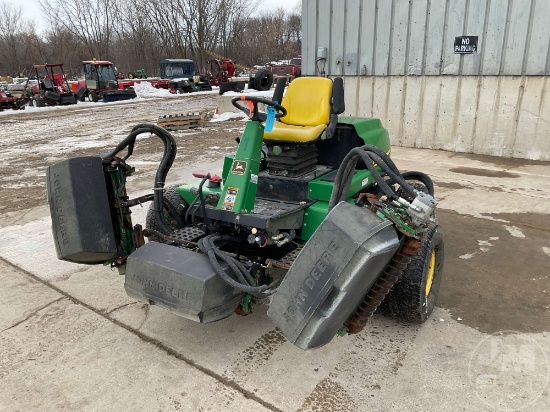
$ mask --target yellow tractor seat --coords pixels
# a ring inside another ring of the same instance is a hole
[[[313,141],[319,138],[323,131],[327,128],[327,124],[323,124],[315,126],[305,126],[291,125],[280,122],[276,122],[272,131],[273,132],[264,132],[264,140],[282,142],[305,143]]]
[[[296,143],[307,143],[318,139],[331,121],[333,89],[333,81],[327,78],[317,77],[300,77],[291,82],[280,104],[287,110],[287,115],[275,122],[272,132],[264,132],[264,140],[269,141]]]

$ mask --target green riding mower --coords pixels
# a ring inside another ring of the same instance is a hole
[[[166,178],[176,156],[176,142],[166,130],[150,124],[139,125],[112,151],[97,157],[75,157],[48,168],[47,187],[58,259],[85,264],[109,264],[125,275],[125,288],[130,297],[166,308],[173,313],[200,323],[216,322],[233,314],[249,315],[257,304],[269,305],[267,315],[288,340],[304,350],[326,345],[335,335],[358,334],[378,307],[390,314],[418,323],[427,319],[434,307],[442,277],[443,237],[436,218],[433,182],[425,173],[410,171],[401,173],[391,159],[388,133],[377,118],[344,117],[343,79],[304,77],[295,79],[284,94],[284,80],[278,83],[272,100],[248,96],[235,97],[232,103],[250,116],[234,157],[225,157],[222,175],[196,174],[192,183],[165,187]],[[152,193],[132,199],[127,195],[126,180],[136,170],[128,164],[138,135],[149,132],[164,141],[164,153],[156,173]],[[145,227],[132,223],[131,208],[151,201]]]

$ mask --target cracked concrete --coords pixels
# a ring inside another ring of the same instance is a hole
[[[376,314],[362,334],[334,339],[328,346],[305,353],[282,339],[268,319],[265,306],[254,307],[254,313],[246,318],[236,316],[205,326],[178,317],[161,308],[134,301],[124,294],[124,278],[107,267],[75,265],[56,260],[47,208],[42,203],[31,209],[6,211],[0,218],[0,279],[4,298],[0,302],[0,410],[115,410],[260,411],[264,410],[303,411],[346,410],[465,411],[516,409],[550,411],[550,387],[544,379],[550,357],[548,306],[549,279],[543,275],[550,267],[549,218],[550,182],[547,165],[459,155],[436,151],[394,148],[392,156],[402,170],[423,170],[436,178],[436,196],[441,200],[439,216],[446,235],[446,267],[438,306],[429,320],[421,325],[410,325]],[[211,156],[176,165],[170,173],[171,182],[186,180],[193,168],[216,172],[220,169],[219,153],[213,152]],[[208,130],[192,137],[177,135],[179,146],[184,153],[203,139],[213,139]],[[22,139],[32,120],[26,118],[6,125],[9,134]],[[150,177],[132,180],[132,195],[139,195],[150,186]],[[146,116],[148,102],[134,105],[131,116]],[[508,351],[495,355],[483,351],[485,341]],[[116,135],[119,126],[106,120],[101,133]],[[48,141],[64,138],[63,127],[49,130]],[[136,223],[143,222],[146,208],[136,208],[132,216]],[[68,112],[57,119],[68,127],[72,120]],[[104,107],[123,119],[124,108]],[[505,329],[515,329],[522,333],[498,335]],[[182,101],[173,101],[173,110],[181,111]],[[487,358],[505,360],[502,364],[487,362]],[[229,145],[227,135],[216,146]],[[489,163],[494,173],[482,173]],[[529,384],[539,392],[528,392]],[[460,257],[472,253],[470,260]],[[490,241],[491,247],[478,243]],[[504,172],[519,176],[512,179]],[[159,154],[151,150],[151,158]]]
[[[105,313],[108,315],[110,315],[115,312],[121,309],[128,307],[128,306],[137,304],[139,302],[129,302],[117,307],[112,309]]]
[[[39,312],[58,302],[63,299],[67,299],[63,296],[53,301],[33,311],[29,314],[23,319],[6,328],[7,329],[0,330],[0,334],[16,327],[27,321],[37,314]]]
[[[25,410],[189,410],[218,411],[220,407],[227,410],[273,410],[277,408],[266,408],[225,383],[208,375],[148,341],[119,326],[114,322],[81,304],[58,294],[57,298],[44,305],[39,305],[24,317],[0,333],[0,380],[2,387],[0,398],[0,410],[6,411]],[[0,260],[0,279],[8,296],[20,295],[22,285],[31,286],[38,296],[56,293],[46,285],[35,280]],[[21,315],[13,311],[14,307],[20,309],[24,306],[19,303],[0,301],[0,312],[8,314],[1,319],[5,323],[17,319]]]

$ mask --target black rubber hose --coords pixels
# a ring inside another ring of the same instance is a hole
[[[383,173],[389,176],[392,181],[399,183],[404,190],[412,196],[415,194],[415,189],[407,183],[393,162],[384,151],[375,146],[369,145],[364,145],[353,149],[346,155],[341,164],[336,175],[332,193],[329,202],[328,211],[332,210],[340,201],[344,200],[349,190],[358,158],[360,157],[382,191],[389,197],[397,200],[400,196],[393,190],[375,165],[377,163]]]
[[[422,172],[416,171],[408,171],[410,172],[405,172],[401,175],[407,180],[417,180],[421,182],[426,188],[428,192],[432,197],[435,196],[434,184],[430,176]]]
[[[401,173],[393,161],[387,153],[379,148],[375,146],[371,145],[365,145],[362,147],[378,155],[385,162],[389,169],[393,171],[397,175],[398,179],[395,181],[400,184],[405,191],[409,193],[413,196],[415,195],[415,191],[413,187],[408,184],[405,180],[400,178],[401,177]],[[388,169],[383,170],[387,172]]]
[[[339,202],[342,197],[342,193],[347,192],[350,186],[357,161],[357,153],[356,149],[352,149],[343,159],[335,177],[333,188],[329,202],[328,210],[330,211]]]
[[[361,157],[371,174],[374,178],[376,182],[386,195],[389,197],[397,200],[399,197],[391,187],[387,184],[382,175],[378,170],[374,164],[368,152],[364,151],[360,153]]]
[[[219,276],[228,284],[234,288],[259,297],[264,297],[272,294],[276,291],[273,288],[274,284],[257,286],[253,284],[253,280],[250,274],[238,260],[224,253],[216,246],[216,242],[223,240],[231,240],[227,237],[218,235],[209,235],[199,240],[198,245],[199,249],[208,256],[209,260]],[[221,264],[222,262],[227,264],[228,268],[237,278],[237,280],[230,276],[228,274]]]
[[[424,173],[417,171],[408,171],[402,173],[402,177],[407,181],[416,180],[422,183],[426,188],[429,194],[433,197],[434,195],[434,185],[432,180],[429,176]],[[391,178],[387,181],[390,185],[396,183]]]
[[[393,171],[378,154],[369,151],[365,153],[367,153],[372,162],[376,163],[383,171],[386,175],[390,177],[393,181],[399,183],[405,192],[414,198],[415,194],[414,188],[407,183],[402,177],[401,173]]]
[[[150,133],[155,135],[163,141],[164,145],[164,152],[155,176],[154,189],[154,209],[155,217],[158,223],[158,227],[164,234],[168,235],[174,233],[165,222],[163,211],[163,193],[166,176],[172,165],[176,156],[177,150],[176,142],[172,135],[164,129],[152,124],[139,124],[133,128],[128,136],[120,143],[116,146],[114,150],[102,156],[103,159],[114,157],[121,151],[128,147],[128,153],[125,159],[131,156],[137,136],[143,133]]]
[[[370,158],[383,170],[385,174],[389,176],[395,182],[399,184],[403,190],[413,198],[416,196],[416,192],[414,188],[406,182],[401,173],[398,169],[392,167],[386,163],[386,159],[381,158],[378,154],[369,151],[368,153]]]
[[[186,224],[193,223],[194,221],[194,211],[193,214],[191,215],[191,219],[189,219],[189,215],[191,211],[194,207],[199,199],[199,198],[198,194],[193,201],[189,206],[186,211],[185,215],[184,220]]]
[[[203,186],[206,181],[210,178],[210,174],[206,174],[208,175],[204,176],[199,185],[198,190],[198,194],[200,201],[200,205],[202,212],[203,216],[203,220],[206,226],[206,228],[210,229],[210,224],[209,220],[207,216],[205,201],[203,194]]]

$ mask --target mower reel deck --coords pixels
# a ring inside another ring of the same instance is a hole
[[[125,275],[125,289],[132,298],[161,306],[178,315],[202,323],[217,321],[233,314],[246,315],[252,312],[253,304],[269,303],[268,316],[290,342],[305,350],[326,345],[336,334],[358,333],[401,277],[407,278],[409,262],[419,258],[417,253],[422,245],[424,255],[438,226],[434,211],[437,203],[433,198],[433,185],[427,176],[419,172],[400,173],[389,157],[389,138],[377,119],[342,118],[336,126],[334,137],[305,145],[267,143],[267,151],[263,146],[263,119],[253,112],[234,158],[226,158],[222,176],[198,175],[194,183],[164,188],[164,182],[176,155],[176,142],[166,130],[152,125],[139,125],[111,152],[100,157],[82,157],[70,159],[50,167],[47,173],[47,184],[54,238],[59,259],[86,264],[109,264]],[[164,154],[157,171],[153,193],[131,200],[126,193],[126,179],[135,170],[125,162],[132,155],[137,135],[151,132],[164,142]],[[152,201],[145,229],[131,222],[131,207]],[[424,321],[428,314],[421,290],[409,301],[419,301],[419,306],[409,305],[408,311],[418,311]],[[431,273],[429,296],[433,308],[441,273]],[[302,154],[311,165],[303,172],[285,173],[285,169],[301,162]],[[126,156],[118,157],[123,149],[129,149]],[[438,244],[437,260],[443,244]],[[144,237],[155,239],[146,243]]]

